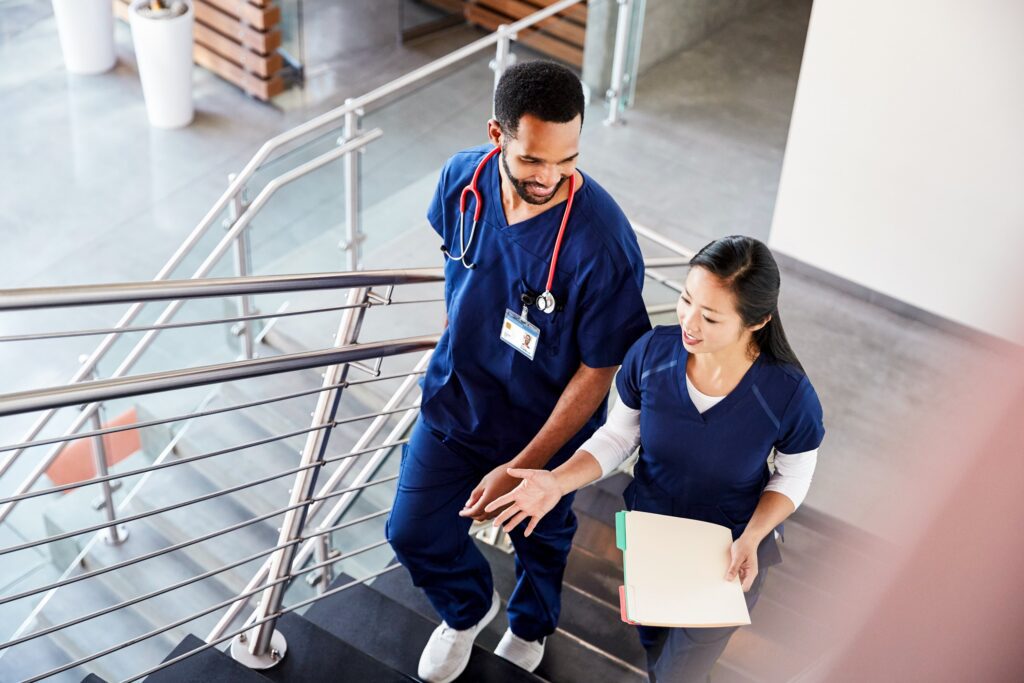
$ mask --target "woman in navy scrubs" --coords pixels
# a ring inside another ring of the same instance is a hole
[[[616,380],[620,400],[604,426],[555,471],[510,469],[509,474],[524,479],[516,489],[493,502],[489,510],[508,505],[494,521],[509,530],[527,519],[526,535],[563,496],[615,470],[640,445],[633,481],[624,493],[626,508],[706,521],[730,527],[734,539],[727,579],[740,578],[749,609],[755,604],[768,567],[781,562],[775,531],[806,496],[824,432],[820,402],[784,334],[777,306],[780,278],[775,260],[766,245],[749,237],[733,236],[711,242],[694,257],[677,308],[680,325],[654,328],[630,347]],[[666,683],[704,681],[736,628],[641,628],[637,628],[647,652],[651,680]],[[774,450],[774,472],[767,464]]]

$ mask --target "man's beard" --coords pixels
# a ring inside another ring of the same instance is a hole
[[[543,205],[549,202],[557,195],[559,190],[568,178],[568,176],[564,176],[559,180],[551,194],[544,198],[539,198],[529,193],[528,186],[530,184],[523,181],[513,175],[508,164],[504,146],[500,155],[503,168],[515,191],[522,200],[533,205]]]

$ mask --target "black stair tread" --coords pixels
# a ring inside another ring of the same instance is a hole
[[[634,681],[645,681],[646,677],[635,664],[621,661],[606,654],[602,655],[582,644],[572,634],[560,629],[547,639],[544,658],[536,672],[539,677],[554,682],[583,680]],[[397,602],[437,623],[439,619],[423,592],[412,584],[407,571],[403,568],[382,575],[373,581],[372,588],[386,595]],[[508,625],[504,609],[478,637],[477,644],[490,651],[496,646]],[[630,645],[641,647],[633,629],[619,621],[628,630],[623,639]],[[617,616],[609,610],[609,619],[619,620]],[[496,587],[502,592],[496,576]],[[566,611],[563,605],[563,620]],[[511,562],[511,556],[507,556],[507,561]]]
[[[440,621],[401,604],[383,593],[364,585],[357,584],[348,589],[327,597],[314,604],[306,614],[306,618],[358,649],[385,663],[392,668],[412,676],[416,674],[421,650]],[[466,682],[491,681],[535,683],[538,678],[475,644],[467,669],[457,680]],[[332,584],[333,588],[353,581],[349,576],[339,575]],[[404,573],[404,569],[397,569],[384,575]]]
[[[584,513],[606,524],[614,525],[615,514],[625,508],[623,498],[595,485],[591,485],[577,491],[574,502],[573,509],[578,513]]]
[[[644,651],[637,638],[633,627],[621,621],[618,607],[563,585],[561,612],[558,627],[567,634],[590,644],[595,648],[635,667],[642,668],[646,661]],[[477,543],[490,564],[496,588],[502,596],[510,596],[516,582],[512,555],[485,543]],[[552,649],[560,649],[561,643],[551,642]]]
[[[268,683],[268,680],[257,672],[235,661],[227,654],[220,651],[215,647],[211,647],[147,676],[144,683]],[[166,662],[204,645],[204,641],[191,634],[183,639],[163,661]]]
[[[577,546],[606,561],[615,564],[621,564],[622,555],[616,544],[616,532],[612,524],[594,517],[580,510],[575,510],[578,524],[577,530],[573,540],[574,546]]]
[[[574,546],[570,553],[563,583],[589,595],[593,598],[604,602],[618,610],[619,606],[619,587],[624,583],[621,562],[615,563],[598,556],[579,546]]]
[[[277,622],[276,627],[286,639],[287,645],[286,657],[277,666],[261,672],[267,679],[281,683],[301,682],[306,683],[362,683],[370,681],[377,683],[396,683],[415,679],[397,671],[330,633],[307,619],[294,613],[287,613]]]
[[[592,487],[604,491],[617,498],[621,505],[622,499],[622,494],[625,489],[632,481],[632,476],[624,472],[617,472],[609,476],[592,483]]]

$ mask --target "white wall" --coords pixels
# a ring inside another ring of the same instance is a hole
[[[1024,0],[816,0],[813,8],[770,239],[771,246],[802,261],[925,310],[1018,343],[1024,343]]]

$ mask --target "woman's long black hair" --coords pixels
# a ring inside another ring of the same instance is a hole
[[[753,340],[760,351],[766,352],[778,362],[795,366],[803,373],[803,368],[788,341],[778,312],[778,298],[780,287],[780,276],[777,264],[768,247],[760,241],[750,237],[735,235],[718,239],[703,247],[690,261],[690,266],[700,266],[716,276],[732,291],[737,300],[738,311],[746,327],[762,323],[770,315],[771,319],[765,326],[753,333]]]

